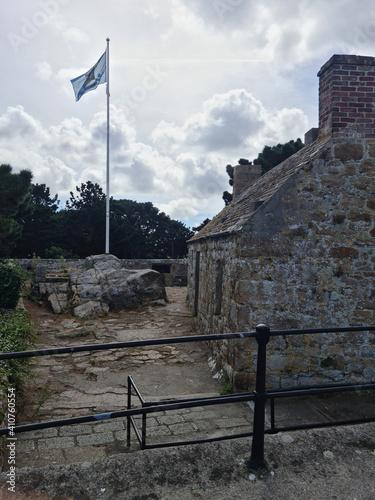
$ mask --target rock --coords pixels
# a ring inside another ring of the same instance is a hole
[[[73,312],[76,317],[83,319],[87,319],[91,317],[103,314],[107,314],[109,311],[109,306],[106,304],[94,301],[88,301],[74,308]]]
[[[151,269],[131,270],[124,268],[121,260],[112,255],[98,255],[89,257],[85,260],[83,268],[66,270],[66,280],[62,282],[54,281],[39,281],[39,294],[51,307],[54,312],[59,313],[73,311],[75,316],[86,319],[110,311],[116,311],[133,308],[145,303],[167,301],[166,293],[161,274]]]
[[[100,254],[102,255],[91,256],[87,257],[83,266],[87,269],[95,268],[96,270],[105,271],[111,271],[116,269],[120,269],[122,266],[121,260],[112,255],[108,254]]]

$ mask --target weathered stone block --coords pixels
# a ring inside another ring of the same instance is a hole
[[[358,250],[356,248],[350,247],[338,247],[334,248],[331,248],[329,252],[329,253],[332,257],[342,259],[353,258],[357,258],[359,254]]]
[[[335,157],[343,161],[355,160],[359,160],[363,157],[364,153],[363,149],[363,145],[359,143],[355,144],[347,142],[348,143],[338,144],[334,147],[334,153]]]

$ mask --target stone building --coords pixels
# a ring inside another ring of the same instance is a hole
[[[275,329],[361,325],[375,324],[375,57],[335,55],[319,70],[319,128],[306,133],[304,148],[261,177],[257,166],[239,165],[234,170],[234,200],[189,241],[188,299],[201,332],[212,333],[252,331],[257,324],[264,323]],[[268,382],[271,387],[332,381],[357,381],[375,378],[374,333],[359,334],[328,334],[304,337],[272,337],[268,349]],[[238,390],[253,387],[256,343],[252,339],[244,341],[222,341],[214,347],[217,367],[229,376]]]

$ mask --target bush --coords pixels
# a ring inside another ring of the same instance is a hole
[[[1,260],[0,263],[0,308],[9,309],[14,309],[17,305],[20,295],[23,283],[27,280],[27,272],[17,264],[11,261]]]
[[[27,311],[4,309],[0,309],[0,352],[2,353],[29,350],[35,343],[35,337],[33,328]],[[29,365],[29,358],[19,358],[15,359],[10,359],[0,360],[0,425],[3,421],[5,416],[8,386],[19,390],[24,382],[30,377],[31,373]]]
[[[36,340],[34,328],[32,325],[29,315],[26,311],[18,310],[0,309],[0,352],[3,353],[9,352],[24,351],[34,347]],[[30,374],[29,363],[29,358],[12,359],[0,360],[0,388],[3,392],[9,386],[19,388]]]

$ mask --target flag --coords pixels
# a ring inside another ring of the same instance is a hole
[[[98,85],[106,82],[106,51],[103,54],[94,66],[84,74],[73,79],[71,81],[75,93],[76,101],[77,101],[86,93],[97,88]]]

